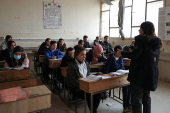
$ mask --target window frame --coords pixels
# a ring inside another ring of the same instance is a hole
[[[105,34],[108,35],[109,35],[110,38],[116,38],[120,39],[121,37],[120,38],[120,34],[119,32],[119,37],[110,37],[110,29],[117,29],[118,28],[119,30],[119,27],[110,27],[110,14],[111,10],[110,12],[111,6],[109,6],[109,10],[102,11],[102,4],[105,2],[101,2],[100,9],[100,16],[101,14],[100,19],[100,38],[102,36],[101,32],[102,34],[102,12],[110,11],[109,12],[109,34]],[[124,38],[126,39],[130,39],[130,40],[134,38],[133,36],[132,38],[132,28],[141,27],[139,26],[134,26],[132,25],[133,17],[133,0],[132,1],[132,5],[126,6],[125,8],[131,7],[131,28],[130,37],[125,38],[127,37]],[[145,22],[147,18],[147,5],[151,3],[162,1],[163,1],[163,7],[167,6],[166,5],[166,0],[157,0],[148,2],[148,0],[146,0],[145,11]],[[114,0],[110,0],[112,1]]]

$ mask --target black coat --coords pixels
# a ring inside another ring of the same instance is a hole
[[[96,45],[96,40],[94,40],[93,45],[94,48]],[[102,41],[100,39],[99,44],[102,45]]]
[[[17,66],[16,59],[12,57],[11,58],[7,58],[6,61],[8,63],[9,67],[13,67]],[[22,62],[23,63],[25,58],[23,57],[21,58],[20,58],[18,62],[18,66],[22,66]]]
[[[92,49],[88,51],[86,55],[86,61],[88,62],[92,62],[94,60],[93,57],[93,49]],[[100,54],[102,55],[102,58],[100,58],[99,57],[98,62],[105,62],[107,59],[105,55],[103,54],[105,53]]]
[[[89,42],[84,42],[84,46],[82,47],[87,48],[91,48]]]
[[[2,58],[1,56],[2,60],[5,60],[10,57],[9,50],[10,49],[4,49],[6,50],[2,50],[1,52]]]
[[[40,55],[44,55],[45,54],[45,50],[48,49],[46,46],[45,42],[43,42],[40,47],[38,51],[39,56]]]
[[[122,52],[122,56],[125,57],[127,57],[131,59],[131,62],[129,70],[128,80],[130,83],[146,89],[153,91],[155,91],[158,85],[158,78],[159,74],[158,69],[158,64],[160,52],[160,48],[162,44],[161,41],[161,39],[156,37],[152,37],[149,42],[144,40],[147,38],[144,36],[142,36],[140,35],[135,37],[135,49],[130,53],[126,52]]]

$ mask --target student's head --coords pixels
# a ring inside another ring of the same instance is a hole
[[[134,46],[130,45],[129,48],[129,52],[132,52],[134,50]]]
[[[50,44],[50,48],[53,52],[57,47],[57,42],[55,41],[51,41]]]
[[[5,39],[6,41],[7,42],[12,40],[12,36],[8,35],[7,35]]]
[[[98,44],[94,47],[93,52],[93,58],[96,59],[94,58],[99,58],[102,53],[103,53],[103,49],[101,45],[99,44]]]
[[[98,36],[96,38],[96,42],[100,42],[98,41],[100,40]]]
[[[118,51],[117,49],[118,49],[122,50],[122,46],[118,45],[114,47],[114,56],[116,57],[120,57],[118,52],[117,54]]]
[[[107,42],[108,42],[109,38],[110,37],[106,35],[105,37],[104,35],[104,41]]]
[[[59,46],[62,46],[64,43],[64,39],[60,38],[58,44],[59,42]]]
[[[9,41],[7,42],[8,50],[9,48],[12,52],[16,46],[16,43],[13,41]]]
[[[19,60],[21,57],[22,51],[23,53],[23,48],[19,46],[16,46],[13,51],[14,58],[17,60]]]
[[[77,47],[75,51],[75,56],[77,60],[81,62],[85,61],[86,55],[86,51],[84,47]]]
[[[145,22],[144,22],[140,25],[139,34],[140,35],[154,36],[155,36],[155,28],[152,22],[147,21]]]
[[[89,36],[85,35],[83,37],[84,42],[87,42],[88,37]]]
[[[50,46],[51,39],[49,38],[48,37],[45,41],[46,46]]]
[[[134,39],[131,43],[132,47],[133,45],[134,47],[135,41]]]
[[[66,52],[66,56],[70,56],[70,57],[74,58],[74,52],[75,52],[73,48],[71,47],[69,47]]]
[[[84,45],[84,41],[83,40],[79,40],[78,42],[78,46],[81,47],[85,46]]]
[[[129,50],[129,46],[127,45],[126,44],[123,48],[124,53],[125,52],[128,52]]]

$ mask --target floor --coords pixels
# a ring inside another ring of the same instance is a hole
[[[166,82],[159,81],[159,84],[157,90],[155,92],[151,92],[152,104],[152,113],[170,113],[170,105],[169,107],[170,101],[170,83],[166,83]],[[67,107],[67,106],[61,99],[58,95],[58,94],[53,93],[51,96],[51,108],[44,110],[44,113],[74,113],[74,111]],[[103,104],[101,100],[101,102],[98,109],[98,113],[122,113],[123,110],[122,103],[112,99],[113,98],[108,98],[103,102]],[[85,103],[81,102],[79,103],[78,104],[78,113],[83,113],[84,111],[84,104]],[[32,54],[28,54],[28,58],[30,59],[30,66],[32,70],[33,68],[33,63],[32,58],[33,60],[33,56]],[[42,84],[38,76],[38,83],[39,85]],[[115,90],[116,95],[118,95],[118,89]],[[61,95],[62,97],[63,95],[63,91]],[[88,113],[89,113],[88,107],[87,109]]]

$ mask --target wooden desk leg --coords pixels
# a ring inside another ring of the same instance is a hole
[[[66,84],[65,83],[66,79],[65,81],[66,78],[64,76],[64,102],[65,100],[65,86]]]
[[[91,98],[91,113],[93,113],[93,93],[90,94]]]
[[[84,92],[84,113],[86,113],[86,92]]]

